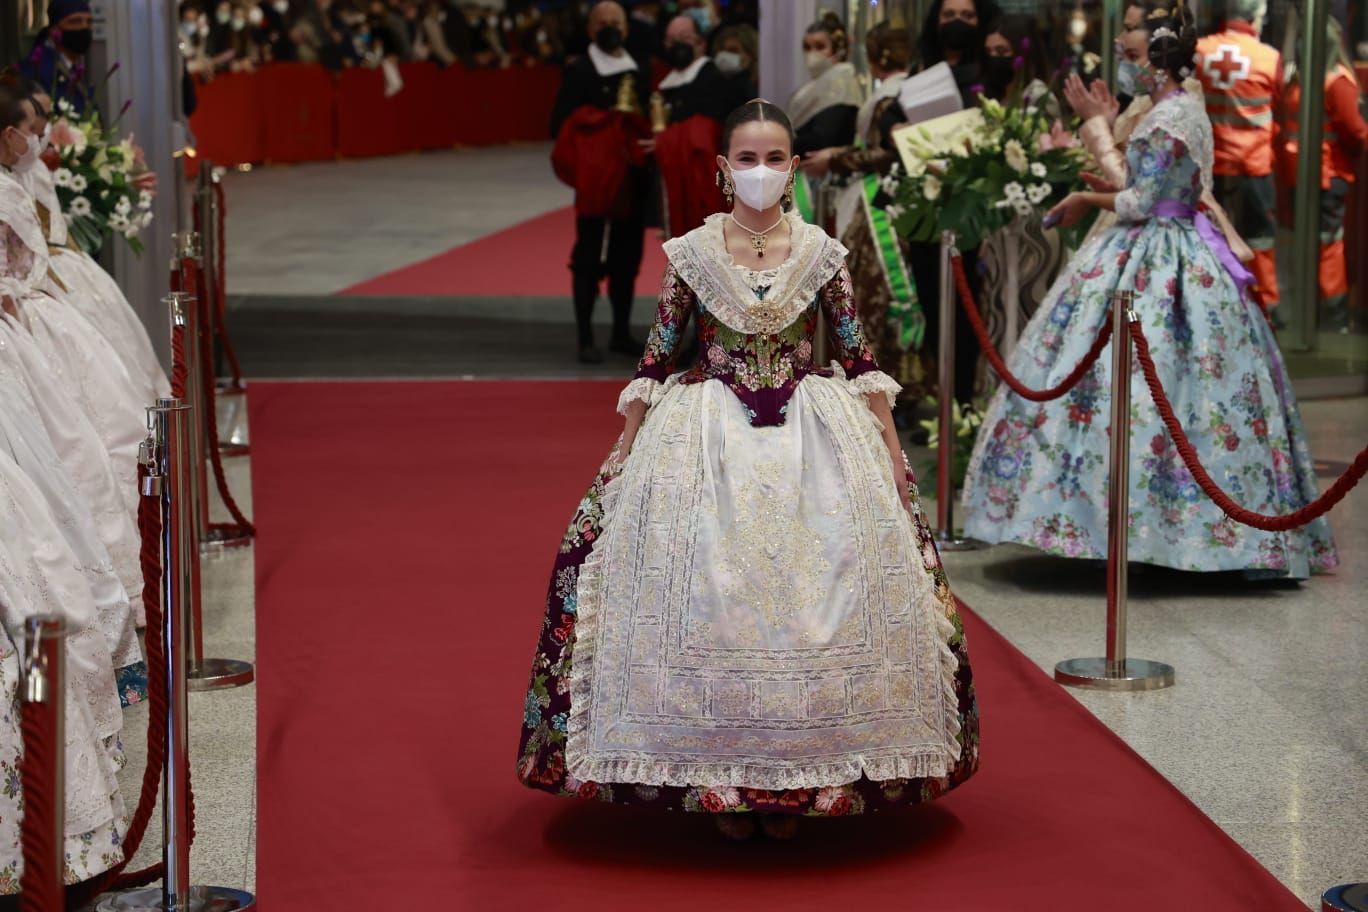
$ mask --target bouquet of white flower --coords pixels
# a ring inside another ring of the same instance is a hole
[[[117,235],[123,238],[136,253],[141,254],[143,247],[137,236],[151,223],[155,176],[147,167],[141,151],[130,136],[119,141],[113,129],[106,129],[95,110],[79,116],[66,101],[59,101],[50,141],[60,157],[53,176],[70,235],[85,252],[95,256],[109,237]]]
[[[1036,217],[1081,184],[1079,177],[1086,155],[1074,136],[1058,120],[1053,124],[1034,107],[1007,109],[996,101],[982,98],[979,110],[954,116],[953,129],[935,131],[930,124],[904,128],[899,144],[905,163],[890,212],[899,233],[915,241],[935,241],[944,229],[957,232],[959,249],[976,249],[985,237],[1017,217]]]

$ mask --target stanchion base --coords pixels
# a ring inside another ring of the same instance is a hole
[[[940,552],[960,552],[981,550],[990,547],[987,543],[976,539],[964,537],[958,537],[948,533],[936,532],[934,536],[937,548]]]
[[[200,543],[200,551],[202,555],[214,555],[226,551],[249,547],[253,540],[252,536],[240,534],[225,529],[210,529]]]
[[[247,892],[230,888],[210,886],[192,886],[189,891],[189,902],[174,909],[163,900],[162,887],[148,888],[113,896],[99,903],[96,912],[240,912],[256,909],[255,897]]]
[[[1173,685],[1175,681],[1175,669],[1168,664],[1141,659],[1127,658],[1119,671],[1110,670],[1106,658],[1081,658],[1060,662],[1055,669],[1055,680],[1064,685],[1086,689],[1113,691],[1141,691],[1162,689]]]
[[[1327,890],[1322,897],[1322,912],[1368,912],[1368,883],[1357,883],[1340,885]]]
[[[247,661],[207,658],[200,661],[197,668],[192,667],[187,676],[189,691],[208,691],[234,688],[251,684],[254,680],[254,666]]]

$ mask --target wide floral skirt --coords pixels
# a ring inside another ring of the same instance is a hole
[[[1162,218],[1116,225],[1082,248],[1027,327],[1008,365],[1032,389],[1056,385],[1075,368],[1108,318],[1110,292],[1130,289],[1166,394],[1202,462],[1216,483],[1246,508],[1265,514],[1290,513],[1316,498],[1318,491],[1303,426],[1278,346],[1256,303],[1244,296],[1188,220]],[[990,403],[970,464],[963,493],[967,534],[991,542],[1017,542],[1060,556],[1098,559],[1106,556],[1111,369],[1109,349],[1069,394],[1047,403],[1029,402],[1002,386]],[[1231,521],[1202,491],[1185,466],[1160,417],[1135,358],[1131,382],[1129,515],[1129,560],[1194,571],[1262,570],[1303,578],[1338,564],[1327,520],[1284,533],[1263,532]]]
[[[560,795],[689,811],[846,815],[930,800],[970,778],[979,762],[978,712],[962,625],[926,522],[902,509],[879,426],[861,395],[844,379],[812,375],[801,381],[781,427],[753,427],[740,400],[719,381],[690,384],[667,383],[650,410],[630,455],[619,469],[616,448],[601,468],[566,533],[550,581],[546,614],[527,692],[517,772],[524,784]]]

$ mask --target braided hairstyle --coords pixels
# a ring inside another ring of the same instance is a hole
[[[1193,75],[1198,34],[1194,15],[1182,0],[1148,0],[1145,26],[1150,35],[1148,54],[1148,60],[1155,70],[1170,74],[1179,82]]]
[[[719,151],[724,157],[729,155],[731,138],[734,131],[743,124],[754,122],[774,122],[783,127],[788,136],[791,147],[795,140],[795,131],[789,118],[783,110],[767,100],[755,98],[734,109],[725,120],[722,126]]]
[[[911,65],[913,57],[913,41],[910,31],[904,27],[892,25],[887,21],[879,23],[869,30],[866,37],[866,48],[869,60],[885,71],[895,71],[905,69]]]
[[[831,11],[826,11],[818,20],[807,27],[805,34],[824,33],[828,35],[832,43],[835,58],[839,61],[847,61],[849,49],[849,37],[845,27],[838,15]]]

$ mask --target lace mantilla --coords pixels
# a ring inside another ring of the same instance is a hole
[[[1182,142],[1200,169],[1202,190],[1209,193],[1212,189],[1214,158],[1214,142],[1210,121],[1200,96],[1182,89],[1166,98],[1150,110],[1138,124],[1129,138],[1129,143],[1157,132],[1167,133]]]
[[[896,397],[902,390],[902,386],[891,377],[881,371],[869,371],[858,376],[850,381],[852,387],[858,392],[865,395],[882,393],[886,396],[890,409],[896,405]]]
[[[732,329],[745,334],[775,334],[792,324],[809,306],[819,291],[844,265],[847,249],[819,228],[807,224],[795,213],[788,214],[791,231],[791,252],[788,260],[773,270],[758,274],[739,266],[727,251],[723,227],[728,215],[720,213],[709,216],[704,225],[665,244],[665,252],[677,272],[695,294],[701,308]],[[752,281],[759,281],[759,275],[770,282],[764,300],[758,300]]]
[[[653,404],[654,398],[662,385],[659,381],[646,377],[641,377],[633,380],[621,392],[617,406],[617,414],[625,416],[629,405],[635,401],[643,401],[649,406]]]

